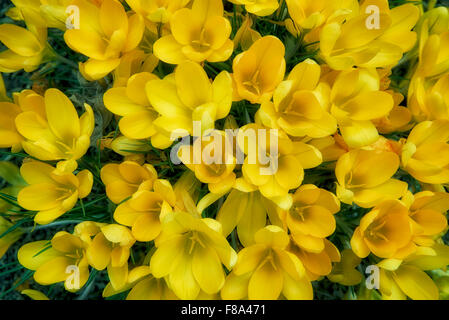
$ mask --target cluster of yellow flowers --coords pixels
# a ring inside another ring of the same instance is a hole
[[[15,91],[10,99],[2,82],[0,89],[0,147],[25,156],[20,170],[10,162],[0,162],[0,175],[9,183],[0,192],[0,258],[22,235],[17,212],[27,212],[41,228],[69,219],[78,202],[86,217],[71,232],[59,231],[51,239],[23,244],[17,253],[19,264],[34,272],[34,280],[43,286],[64,282],[67,291],[76,292],[84,287],[92,270],[106,270],[109,281],[102,294],[105,298],[124,293],[127,299],[313,299],[320,282],[329,281],[347,288],[345,299],[436,299],[449,297],[449,248],[443,239],[448,229],[449,178],[449,9],[434,1],[394,5],[384,0],[61,0],[11,0],[15,4],[6,14],[18,23],[0,24],[0,40],[7,49],[0,53],[0,72],[34,71],[48,62],[64,60],[47,41],[47,29],[60,29],[67,47],[87,58],[76,67],[87,82],[97,81],[107,87],[101,100],[117,122],[116,131],[103,131],[99,141],[93,141],[98,106],[86,104],[80,116],[72,101],[59,89]],[[82,199],[100,200],[101,193],[107,194],[109,222],[89,216]],[[101,167],[81,165],[89,148],[114,151],[121,162],[101,159]],[[175,176],[156,170],[161,162],[174,166],[174,158],[180,161]],[[47,299],[42,292],[24,290],[32,299]],[[207,153],[214,161],[199,159]],[[177,140],[189,141],[178,148]],[[75,269],[76,282],[69,271]]]

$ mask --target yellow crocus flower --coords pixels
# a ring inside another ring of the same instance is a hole
[[[276,88],[284,78],[286,63],[284,58],[285,52],[284,44],[277,38],[273,36],[266,36],[256,41],[247,51],[236,56],[233,62],[234,100],[247,100],[252,103],[260,103],[270,100]]]
[[[287,135],[281,131],[277,131],[271,132],[261,125],[255,124],[249,124],[240,129],[238,135],[238,145],[246,156],[242,168],[243,178],[250,184],[259,189],[263,196],[268,198],[287,210],[291,204],[291,198],[288,194],[289,190],[298,188],[302,183],[304,176],[304,169],[309,169],[319,166],[322,162],[321,154],[315,147],[299,141],[291,141]],[[256,138],[246,134],[247,132],[259,132]],[[267,156],[266,162],[259,156]],[[266,130],[264,134],[261,130]],[[273,149],[277,150],[273,153]]]
[[[215,130],[208,136],[204,136],[194,142],[192,146],[182,146],[179,151],[180,158],[187,167],[194,172],[197,179],[204,183],[208,184],[209,191],[216,194],[223,194],[231,190],[234,185],[236,178],[234,171],[236,164],[236,160],[233,154],[229,152],[230,146],[226,132]],[[204,159],[209,156],[211,159]]]
[[[232,29],[229,20],[223,17],[224,12],[222,0],[194,0],[191,9],[187,8],[180,9],[173,14],[170,21],[171,35],[164,36],[154,43],[154,54],[162,61],[172,64],[179,64],[187,60],[198,62],[207,61],[212,62],[227,61],[233,52],[234,45],[233,41],[229,39]]]
[[[333,134],[337,131],[337,121],[329,112],[330,107],[329,103],[330,91],[330,87],[325,83],[319,83],[321,71],[320,66],[312,60],[309,59],[297,65],[290,73],[286,81],[282,82],[276,89],[273,96],[273,102],[263,102],[256,116],[261,121],[268,127],[276,128],[280,128],[290,135],[296,137],[302,137],[321,138],[329,136]]]
[[[268,226],[258,231],[255,235],[255,244],[241,250],[238,254],[238,260],[232,272],[228,276],[224,287],[221,292],[221,297],[226,300],[247,299],[252,300],[277,300],[281,295],[286,298],[292,300],[309,300],[313,299],[313,292],[311,284],[306,275],[304,267],[300,260],[293,254],[286,250],[289,243],[289,238],[286,232],[278,226]]]
[[[386,200],[374,208],[361,219],[360,226],[356,228],[351,239],[351,245],[352,249],[357,256],[361,258],[367,257],[371,252],[378,257],[383,258],[391,258],[402,259],[415,251],[416,247],[413,242],[413,233],[411,219],[409,215],[408,209],[404,204],[397,200]]]
[[[141,189],[151,190],[152,187],[157,178],[157,173],[153,166],[149,164],[139,165],[138,163],[131,161],[125,161],[119,164],[110,163],[104,166],[101,170],[100,175],[102,180],[106,187],[106,193],[108,197],[113,203],[118,204],[129,197],[130,197],[136,192]]]
[[[5,148],[11,148],[13,152],[19,152],[22,148],[22,143],[25,139],[19,132],[16,123],[16,119],[20,114],[28,112],[34,112],[40,116],[41,121],[35,121],[39,123],[45,122],[46,117],[45,102],[44,97],[31,90],[24,90],[19,93],[13,93],[14,103],[8,102],[0,102],[0,108],[2,115],[0,122],[0,147]]]
[[[341,156],[338,161],[336,166],[335,173],[338,181],[336,194],[342,202],[352,205],[354,203],[364,208],[371,208],[383,201],[389,199],[398,199],[404,195],[408,187],[407,183],[392,178],[399,168],[399,157],[393,152],[378,150],[367,150],[355,149]]]
[[[61,172],[51,165],[34,160],[25,162],[20,169],[21,174],[23,178],[29,185],[20,191],[17,198],[19,205],[27,210],[38,211],[33,220],[39,224],[47,224],[52,222],[65,213],[73,208],[79,199],[83,199],[89,195],[91,191],[93,183],[93,175],[87,170],[80,171],[77,175],[66,172]]]
[[[110,224],[101,227],[90,243],[86,250],[86,254],[89,264],[97,270],[103,270],[107,268],[109,278],[113,287],[117,290],[123,287],[127,284],[128,272],[128,260],[130,256],[130,249],[136,241],[128,228],[117,224]]]
[[[419,9],[412,4],[405,4],[389,10],[388,0],[366,0],[361,5],[358,13],[349,18],[330,21],[322,28],[320,35],[320,54],[331,68],[337,70],[348,70],[354,66],[372,68],[386,67],[394,65],[402,58],[403,53],[412,49],[416,42],[417,36],[412,30],[419,18]],[[369,9],[374,6],[377,8],[378,12]]]
[[[23,69],[27,72],[31,72],[37,69],[40,64],[50,60],[53,56],[52,50],[47,43],[47,29],[45,23],[41,17],[31,10],[23,10],[27,29],[11,24],[0,24],[0,41],[8,48],[0,53],[0,72],[11,73]]]
[[[80,159],[87,151],[90,145],[90,137],[94,129],[94,116],[92,108],[88,105],[84,104],[86,112],[79,118],[73,103],[58,89],[49,89],[45,92],[44,107],[45,113],[42,115],[42,99],[32,95],[29,99],[33,99],[41,105],[32,109],[26,106],[22,107],[24,112],[20,113],[15,120],[17,131],[25,138],[22,144],[25,151],[30,155],[42,161],[64,160],[58,164],[58,168],[71,172],[77,168],[76,160]]]
[[[161,221],[163,217],[172,211],[172,207],[175,207],[176,198],[175,194],[169,182],[165,180],[156,180],[152,188],[148,190],[141,189],[133,194],[131,198],[117,207],[114,213],[114,219],[119,223],[127,226],[132,227],[132,233],[136,240],[143,242],[153,241],[160,233],[162,229],[162,225]]]
[[[143,16],[147,20],[154,23],[165,23],[169,22],[173,14],[177,11],[183,8],[188,5],[191,0],[126,0],[129,6],[137,13]]]
[[[335,195],[330,192],[312,185],[303,185],[292,195],[293,199],[293,204],[289,211],[285,211],[283,219],[291,233],[292,240],[301,248],[309,252],[316,253],[322,252],[325,248],[325,239],[334,233],[336,226],[334,215],[340,211],[340,202]]]
[[[327,276],[330,281],[341,284],[345,286],[354,286],[360,283],[363,279],[362,274],[355,268],[361,263],[361,259],[355,255],[353,251],[349,249],[346,249],[341,252],[341,261],[334,266],[331,273]]]
[[[341,134],[347,145],[352,148],[358,148],[367,146],[375,142],[380,137],[373,121],[389,115],[394,106],[394,98],[388,93],[380,90],[380,79],[376,70],[368,69],[354,69],[354,70],[342,72],[338,75],[332,87],[331,96],[331,113],[337,120]]]
[[[25,268],[36,271],[34,274],[34,280],[41,285],[48,285],[63,282],[67,291],[76,292],[84,286],[89,277],[89,266],[86,255],[86,248],[87,244],[81,240],[78,236],[61,231],[54,236],[51,241],[44,240],[28,243],[21,247],[18,252],[18,260]]]
[[[432,184],[441,184],[449,182],[449,121],[445,120],[436,120],[434,121],[425,121],[418,124],[410,133],[402,149],[402,165],[408,173],[421,182]]]
[[[212,219],[200,219],[184,212],[175,212],[164,219],[162,232],[155,244],[157,248],[152,257],[150,263],[151,272],[156,279],[166,277],[169,286],[180,299],[196,299],[202,290],[208,294],[218,293],[223,287],[225,280],[225,274],[222,264],[230,271],[237,261],[237,255],[222,234],[220,223]]]
[[[128,79],[126,87],[115,87],[108,90],[103,97],[105,107],[113,113],[122,117],[119,122],[119,127],[122,134],[128,138],[137,140],[149,138],[157,133],[153,124],[154,120],[158,117],[158,113],[152,108],[145,92],[146,82],[159,79],[156,75],[146,72],[135,74]]]
[[[231,2],[238,5],[244,5],[247,12],[254,14],[258,16],[268,16],[274,13],[279,7],[279,1],[277,0],[228,0]]]
[[[72,4],[78,6],[80,13],[80,28],[67,30],[64,35],[65,41],[70,48],[89,57],[89,60],[79,65],[81,72],[87,80],[97,80],[103,78],[114,70],[120,65],[121,59],[124,54],[133,50],[138,46],[142,38],[145,27],[143,19],[139,14],[128,15],[120,2],[112,0],[104,0],[99,8],[93,4],[85,0],[75,0]]]
[[[203,68],[198,63],[186,61],[182,63],[176,68],[174,73],[161,80],[153,80],[148,82],[146,86],[146,90],[150,104],[160,115],[153,123],[159,133],[152,140],[153,146],[163,149],[167,148],[173,144],[171,137],[172,133],[178,136],[186,136],[194,134],[193,126],[195,122],[201,122],[201,132],[195,134],[200,135],[210,129],[214,129],[216,120],[225,118],[229,113],[232,103],[232,80],[228,72],[223,71],[211,82]]]

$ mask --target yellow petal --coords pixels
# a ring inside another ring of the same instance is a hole
[[[79,181],[79,189],[78,187],[79,198],[82,199],[86,197],[90,194],[93,184],[93,176],[91,172],[87,170],[83,170],[77,174],[77,177]]]
[[[187,107],[194,108],[200,106],[207,102],[211,101],[212,91],[211,83],[205,71],[199,64],[192,62],[184,62],[177,67],[175,74],[176,83],[180,99]]]
[[[109,264],[111,257],[111,243],[106,239],[102,233],[98,233],[95,237],[92,242],[89,246],[86,252],[87,257],[90,265],[92,265],[95,269],[100,270],[104,270]]]
[[[19,263],[28,269],[33,270],[37,270],[40,266],[56,257],[60,256],[60,253],[51,247],[51,241],[43,240],[41,241],[31,242],[24,245],[20,248],[17,255]]]
[[[73,139],[79,138],[80,132],[80,124],[77,112],[71,101],[63,93],[57,89],[48,89],[45,94],[45,98],[46,114],[49,126],[54,134],[60,139],[70,145],[73,143]]]
[[[36,55],[43,50],[43,46],[33,34],[29,31],[25,29],[15,25],[9,24],[2,24],[0,27],[0,41],[6,46],[14,52],[22,56],[28,57]]]
[[[414,300],[439,300],[439,295],[438,288],[432,280],[427,274],[415,267],[403,265],[394,273],[393,277],[398,285],[405,294]]]
[[[148,213],[142,215],[138,218],[135,221],[132,228],[132,232],[136,240],[143,242],[153,241],[161,232],[161,223],[159,219],[159,215],[154,213]]]
[[[161,38],[155,42],[153,47],[153,51],[156,57],[163,61],[167,63],[173,64],[177,64],[181,63],[186,60],[187,60],[182,51],[182,46],[176,40],[173,35],[169,35]]]
[[[277,300],[283,288],[283,275],[281,271],[274,269],[271,263],[265,263],[256,270],[252,276],[249,282],[248,289],[248,298],[251,300]]]
[[[36,282],[42,285],[50,285],[56,283],[65,281],[70,275],[70,273],[66,273],[68,267],[74,265],[74,259],[66,258],[68,257],[57,257],[47,262],[38,268],[34,274],[34,278]]]
[[[33,300],[41,301],[45,300],[49,300],[49,299],[46,295],[39,291],[30,289],[26,289],[21,291],[21,294],[23,294],[27,296]]]
[[[193,257],[192,266],[192,271],[195,278],[199,285],[203,291],[209,294],[213,294],[218,292],[223,286],[225,281],[224,272],[220,260],[215,252],[209,248],[199,246],[195,248]]]

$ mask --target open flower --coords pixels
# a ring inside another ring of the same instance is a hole
[[[200,219],[187,213],[175,212],[165,218],[162,233],[155,243],[157,248],[151,259],[150,264],[151,271],[154,277],[159,278],[166,277],[170,287],[180,299],[196,299],[201,290],[209,294],[219,293],[225,282],[225,274],[222,264],[230,271],[237,261],[237,255],[221,233],[221,224],[213,219]]]
[[[397,171],[399,167],[399,157],[393,152],[378,150],[353,150],[341,156],[338,161],[336,166],[335,173],[338,181],[337,190],[337,195],[342,202],[349,204],[356,204],[365,208],[371,208],[383,201],[389,199],[398,199],[406,193],[408,187],[407,183],[393,178],[392,177]]]
[[[80,171],[76,176],[72,173],[62,173],[52,166],[38,161],[29,161],[24,163],[20,169],[21,174],[24,179],[29,185],[21,190],[18,195],[18,204],[27,210],[38,211],[33,220],[39,224],[46,224],[50,223],[74,207],[77,201],[86,197],[90,194],[93,183],[93,175],[87,170]]]
[[[18,260],[25,268],[36,271],[34,274],[34,280],[41,285],[48,285],[63,282],[67,291],[75,292],[81,289],[85,284],[89,277],[89,266],[86,255],[86,243],[81,240],[78,236],[62,231],[56,234],[51,241],[44,240],[28,243],[21,247],[18,252]]]
[[[233,77],[235,89],[234,92],[234,100],[247,100],[253,103],[260,103],[270,100],[276,88],[284,78],[286,63],[284,58],[285,52],[285,48],[282,42],[277,38],[273,36],[266,36],[256,41],[247,51],[236,56],[233,62]]]
[[[402,149],[402,164],[405,170],[418,180],[425,183],[436,184],[449,183],[449,121],[445,120],[436,120],[434,121],[425,121],[418,124],[410,133]]]
[[[158,237],[162,229],[162,225],[161,221],[166,214],[170,213],[175,205],[176,197],[172,188],[169,182],[165,180],[156,180],[153,187],[149,190],[141,189],[133,194],[131,198],[117,207],[114,213],[114,219],[119,223],[127,226],[132,227],[132,233],[136,240],[144,242],[152,241]]]
[[[236,160],[233,154],[233,149],[230,145],[229,137],[226,133],[222,131],[215,130],[209,135],[201,137],[194,142],[192,146],[181,146],[179,153],[180,157],[184,164],[195,173],[196,178],[204,183],[208,183],[209,191],[216,194],[223,194],[229,191],[234,185],[236,178],[234,171],[236,164]]]
[[[337,131],[337,122],[334,117],[329,114],[330,108],[329,102],[330,90],[328,85],[324,83],[319,83],[321,71],[319,65],[308,58],[307,60],[295,66],[288,76],[287,80],[282,82],[276,89],[273,96],[273,102],[264,102],[261,107],[256,116],[267,126],[273,128],[280,128],[290,135],[296,137],[302,137],[321,138],[329,136],[333,134]]]
[[[170,21],[170,25],[172,34],[163,37],[154,43],[154,54],[162,61],[173,64],[179,64],[187,60],[198,62],[207,61],[212,62],[227,61],[233,52],[234,45],[233,41],[229,39],[232,29],[230,22],[222,16],[224,12],[222,0],[194,0],[191,9],[187,8],[180,9],[173,14]]]
[[[153,123],[159,133],[161,133],[151,140],[154,146],[163,149],[167,148],[173,144],[172,134],[179,136],[186,136],[194,134],[193,126],[195,122],[201,122],[201,132],[197,133],[198,135],[202,134],[206,131],[215,127],[215,121],[226,117],[231,109],[232,101],[232,81],[228,72],[223,71],[211,82],[203,68],[199,64],[192,62],[182,62],[175,70],[174,74],[168,76],[162,80],[154,80],[147,82],[146,89],[149,101],[153,107],[160,115]]]
[[[404,204],[397,200],[388,200],[383,202],[364,216],[360,222],[360,226],[355,229],[351,242],[351,247],[355,254],[361,258],[367,257],[372,252],[376,257],[402,259],[415,251],[416,247],[413,242],[413,231],[408,209]]]
[[[145,88],[148,81],[159,79],[156,75],[145,72],[135,74],[128,79],[126,87],[115,87],[108,90],[103,97],[106,108],[115,114],[122,117],[119,122],[120,131],[128,138],[133,139],[145,139],[157,134],[153,125],[153,121],[158,117],[158,113],[152,108],[145,92]]]
[[[285,298],[293,300],[309,300],[313,298],[313,292],[311,284],[307,277],[303,266],[300,260],[293,254],[287,251],[287,247],[289,243],[289,238],[286,232],[282,229],[276,226],[268,226],[255,233],[255,244],[241,250],[238,254],[238,260],[232,272],[228,276],[224,287],[221,292],[222,298],[226,300],[242,299],[247,298],[251,300],[277,300],[282,294]]]
[[[136,14],[128,16],[120,1],[108,0],[104,0],[99,8],[88,1],[80,0],[76,0],[72,3],[79,7],[80,13],[80,28],[67,30],[64,35],[65,41],[70,48],[89,57],[88,61],[80,64],[80,72],[84,75],[87,80],[97,80],[103,78],[118,67],[121,61],[122,55],[135,49],[139,44],[142,38],[145,27],[143,19],[140,15]]]
[[[25,139],[22,143],[24,150],[30,155],[42,161],[61,160],[65,160],[58,164],[58,168],[71,172],[77,168],[76,160],[80,159],[87,151],[90,145],[90,137],[94,129],[94,116],[92,108],[86,104],[84,105],[86,112],[79,118],[73,103],[58,89],[48,89],[45,93],[45,98],[44,102],[45,114],[42,114],[41,99],[35,96],[27,97],[34,100],[30,100],[23,107],[23,112],[18,115],[15,120],[17,130]],[[40,104],[30,109],[32,103]]]
[[[291,198],[288,194],[289,190],[298,188],[302,183],[304,176],[304,169],[309,169],[320,165],[322,161],[321,153],[314,147],[305,143],[297,141],[291,141],[287,135],[282,131],[276,130],[268,130],[263,126],[256,124],[249,124],[240,129],[238,135],[238,145],[246,156],[242,169],[243,177],[247,182],[259,189],[262,195],[272,200],[285,209],[288,209],[291,204]]]
[[[293,195],[293,204],[291,208],[284,213],[284,220],[291,233],[292,239],[298,246],[307,251],[314,253],[321,253],[325,248],[325,239],[334,233],[336,226],[334,215],[340,211],[340,203],[335,195],[325,190],[312,185],[302,185]]]
[[[149,190],[153,187],[153,184],[157,178],[157,173],[153,166],[148,164],[140,165],[138,163],[131,161],[125,161],[120,164],[113,164],[111,163],[104,166],[101,170],[101,179],[106,187],[106,194],[111,201],[118,204],[132,195],[140,189]]]
[[[11,148],[13,152],[19,152],[22,148],[22,143],[25,139],[19,132],[16,125],[16,119],[21,113],[30,112],[34,112],[39,115],[43,122],[46,118],[45,102],[44,97],[31,90],[24,90],[19,93],[13,93],[14,103],[7,101],[0,102],[0,111],[2,115],[0,122],[0,147],[5,148]]]

